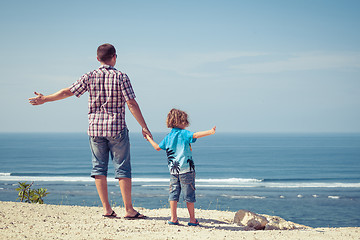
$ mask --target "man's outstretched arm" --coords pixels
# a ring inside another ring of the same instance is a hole
[[[43,94],[35,92],[33,93],[38,96],[31,98],[29,98],[29,103],[33,105],[39,105],[43,104],[47,102],[55,101],[64,99],[74,95],[70,90],[70,88],[65,88],[53,94],[45,96]]]

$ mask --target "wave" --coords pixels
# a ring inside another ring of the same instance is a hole
[[[92,182],[93,178],[89,177],[71,176],[21,176],[11,175],[11,173],[0,173],[0,181],[25,181],[23,180],[30,181],[52,181],[56,182],[60,181],[69,182]],[[196,183],[224,183],[229,184],[250,183],[255,183],[260,182],[263,180],[255,179],[230,178],[228,179],[196,179]],[[132,182],[144,182],[148,183],[159,182],[164,182],[168,183],[170,178],[132,178]],[[108,181],[116,182],[118,180],[113,178],[108,177]]]
[[[360,182],[360,178],[293,178],[275,179],[267,178],[263,179],[249,178],[204,178],[202,179],[196,179],[197,183],[208,183],[231,184],[242,184],[261,183],[269,185],[284,184],[288,185],[299,184],[303,184],[305,187],[309,182],[310,184],[317,183],[340,182],[349,183]],[[55,181],[63,179],[63,181],[69,181],[65,179],[70,179],[74,178],[81,181],[90,181],[88,175],[75,175],[71,173],[67,174],[50,173],[46,173],[45,177],[43,173],[0,173],[0,177],[6,177],[10,176],[13,178],[20,178],[18,179],[27,178],[34,178],[43,179],[44,181],[48,181],[45,179],[55,179]],[[167,178],[155,178],[150,177],[146,178],[133,178],[133,181],[142,182],[167,182],[170,180]],[[113,177],[109,176],[109,180]]]
[[[266,182],[313,182],[318,181],[316,182],[323,181],[337,181],[341,180],[346,181],[359,181],[360,179],[360,178],[344,178],[338,179],[340,178],[270,178],[266,179],[266,178],[261,181]]]
[[[285,183],[279,184],[265,184],[264,187],[271,188],[360,188],[360,183],[354,183],[334,182],[325,182],[327,183],[321,182],[315,182],[311,183],[307,182],[301,182],[297,183],[291,183],[283,184]]]
[[[90,182],[94,179],[88,176],[81,177],[83,176],[19,176],[14,174],[8,173],[0,173],[0,181],[20,181],[24,180],[31,181],[66,181],[75,182],[73,181]],[[258,179],[235,178],[229,178],[227,179],[196,179],[196,183],[225,183],[230,184],[249,183],[253,183],[262,182],[262,180]],[[132,178],[132,182],[169,182],[169,178]],[[117,180],[108,176],[108,181],[117,181]]]
[[[266,197],[251,195],[244,195],[240,196],[222,194],[221,196],[224,197],[234,199],[265,199]]]
[[[208,188],[206,187],[221,188],[247,188],[251,187],[272,188],[360,188],[360,182],[343,182],[339,181],[335,182],[330,182],[324,181],[324,182],[300,181],[270,181],[265,179],[245,178],[210,179],[202,178],[196,180],[197,187],[201,187]],[[0,181],[14,181],[12,182],[27,181],[60,182],[94,182],[94,179],[89,176],[17,176],[10,173],[0,173]],[[169,178],[133,178],[132,183],[140,183],[141,186],[146,187],[167,186],[169,182]],[[107,182],[116,182],[119,180],[109,177]]]
[[[215,183],[235,183],[233,184],[240,183],[258,183],[263,181],[262,179],[242,178],[231,178],[227,179],[197,179],[196,182],[200,182]]]
[[[265,199],[268,198],[264,196],[248,195],[234,195],[222,194],[221,196],[226,198],[235,199]],[[331,195],[327,196],[325,195],[321,197],[323,198],[334,199],[339,199],[343,197],[335,195]],[[297,198],[307,198],[310,196],[304,196],[300,194],[296,195]],[[277,197],[281,198],[279,199],[283,199],[288,198],[282,195],[281,195]],[[319,195],[312,195],[313,198],[319,198]],[[290,196],[290,198],[294,198],[294,196]]]
[[[88,177],[76,177],[56,176],[21,176],[1,175],[0,173],[0,181],[35,181],[54,182],[90,182],[94,181],[92,178]],[[110,180],[109,178],[108,182]]]

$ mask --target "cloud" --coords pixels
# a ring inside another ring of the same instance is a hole
[[[153,54],[150,53],[146,54],[143,53],[139,54],[133,53],[123,56],[126,61],[126,64],[135,65],[146,68],[150,68],[162,71],[170,71],[182,76],[198,78],[205,78],[217,76],[219,74],[211,67],[208,65],[219,64],[220,68],[224,68],[224,64],[238,59],[242,59],[265,56],[268,53],[260,52],[240,52],[215,52],[199,53],[193,52],[189,53],[159,54],[161,53]]]
[[[169,72],[181,76],[189,78],[207,78],[223,76],[225,73],[229,76],[235,76],[238,74],[258,74],[277,73],[295,71],[326,70],[357,71],[360,69],[360,52],[335,52],[331,53],[327,52],[282,53],[252,52],[233,52],[228,52],[187,53],[167,54],[163,53],[157,54],[133,54],[124,57],[127,64],[131,64],[137,68],[149,68],[155,71]]]
[[[311,52],[305,53],[292,54],[284,57],[280,60],[271,60],[271,54],[267,61],[262,61],[250,63],[246,63],[230,65],[229,68],[235,70],[239,71],[241,73],[277,73],[291,71],[323,70],[329,69],[348,70],[359,70],[360,66],[360,53],[332,53]],[[277,54],[273,54],[274,59],[278,59]]]

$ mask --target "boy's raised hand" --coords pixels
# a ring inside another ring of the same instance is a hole
[[[200,138],[211,135],[215,134],[216,130],[216,126],[215,125],[212,129],[204,131],[198,132],[196,132],[193,134],[193,138]]]
[[[214,126],[211,130],[212,134],[215,134],[216,130],[216,126]]]

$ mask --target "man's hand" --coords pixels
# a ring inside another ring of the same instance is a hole
[[[33,105],[40,105],[45,103],[46,102],[44,97],[43,94],[35,92],[33,93],[38,96],[31,98],[29,98],[29,103]]]
[[[29,103],[33,105],[40,105],[45,103],[48,102],[56,101],[64,99],[74,95],[70,90],[70,88],[65,88],[63,89],[62,89],[57,92],[50,95],[45,96],[39,93],[35,92],[33,93],[38,96],[37,97],[31,98],[29,99]]]

